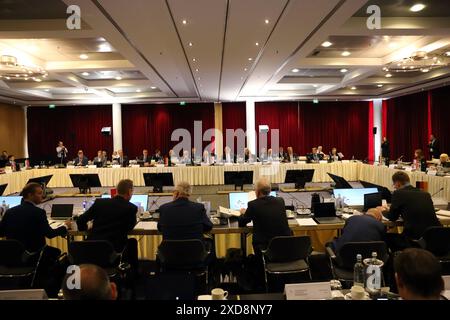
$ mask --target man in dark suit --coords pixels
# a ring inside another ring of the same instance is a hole
[[[144,149],[142,153],[142,156],[138,158],[138,161],[141,162],[141,166],[149,166],[151,162],[152,158],[149,156],[148,151],[147,149]]]
[[[164,239],[171,240],[204,239],[203,233],[210,231],[212,228],[212,223],[206,214],[205,208],[203,204],[190,201],[189,198],[192,192],[192,188],[188,182],[179,182],[176,187],[173,195],[174,201],[164,204],[159,208],[160,214],[160,219],[158,223],[158,229],[162,234]]]
[[[111,199],[97,199],[91,207],[83,214],[78,217],[77,222],[78,229],[81,231],[88,231],[88,240],[106,240],[110,242],[118,253],[124,251],[124,257],[133,267],[137,267],[137,243],[135,239],[128,239],[127,235],[135,226],[137,219],[136,215],[138,208],[133,204],[129,202],[133,194],[133,182],[130,180],[121,180],[117,186],[117,196]],[[93,220],[92,228],[88,230],[88,222]]]
[[[152,156],[151,160],[153,160],[157,163],[163,162],[164,159],[162,155],[161,156],[161,152],[160,149],[156,149],[155,152],[156,153]]]
[[[253,245],[255,254],[260,255],[262,250],[266,249],[271,239],[277,236],[289,236],[292,234],[288,224],[285,207],[285,204],[283,198],[269,196],[271,189],[269,181],[265,178],[260,178],[256,184],[256,199],[248,203],[248,208],[240,210],[243,214],[239,219],[239,226],[244,226],[251,221],[253,221]]]
[[[430,154],[431,159],[439,159],[440,153],[439,141],[436,138],[432,133],[430,136],[429,148]]]
[[[118,150],[118,160],[117,160],[120,165],[121,166],[123,167],[127,167],[128,165],[128,158],[125,154],[124,156],[123,150]]]
[[[231,148],[228,146],[227,145],[224,149],[223,159],[224,163],[235,163],[236,161],[236,156],[231,153]]]
[[[84,154],[83,150],[79,150],[77,154],[78,155],[77,158],[74,159],[74,165],[77,166],[87,166],[88,164],[88,159]]]
[[[387,241],[392,250],[401,250],[410,246],[410,240],[419,239],[427,228],[434,226],[441,226],[434,210],[434,206],[430,194],[419,189],[415,188],[410,185],[409,175],[402,171],[398,171],[391,177],[396,190],[392,195],[392,202],[390,208],[383,207],[379,207],[382,211],[384,216],[390,220],[395,222],[401,216],[404,222],[404,227],[402,235],[394,234],[389,234]]]
[[[382,218],[381,210],[373,208],[368,210],[365,215],[355,215],[346,220],[341,236],[332,242],[332,247],[337,254],[344,244],[351,242],[384,241],[386,232],[386,226],[381,222]]]
[[[15,239],[22,243],[27,251],[32,252],[39,252],[46,244],[45,238],[53,238],[57,236],[63,236],[67,234],[67,228],[70,227],[70,221],[66,221],[64,226],[54,229],[50,227],[45,210],[36,206],[41,203],[43,198],[43,191],[41,185],[37,183],[29,183],[22,190],[23,201],[20,205],[7,210],[3,218],[0,222],[0,235],[10,239]]]
[[[312,152],[307,154],[306,156],[307,158],[307,162],[311,163],[314,162],[320,162],[318,161],[323,160],[323,155],[317,153],[317,149],[318,148],[314,147],[312,148]]]

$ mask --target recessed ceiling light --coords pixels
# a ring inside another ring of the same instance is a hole
[[[385,76],[389,78],[392,77],[392,74],[388,73],[385,75]]]
[[[191,42],[190,41],[188,45],[191,47],[193,46],[193,43]]]
[[[413,12],[418,12],[423,10],[426,6],[423,4],[419,3],[417,4],[413,4],[415,5],[411,6],[409,10]]]
[[[103,43],[99,45],[99,50],[97,51],[102,52],[111,52],[112,50],[111,46],[107,43]]]
[[[79,58],[84,60],[88,59],[88,55],[86,54],[81,54],[79,57]]]
[[[155,86],[151,86],[152,91],[153,90],[157,88]]]
[[[89,76],[89,73],[87,72],[83,72],[82,75],[85,76]]]
[[[341,54],[341,55],[346,57],[347,56],[351,55],[352,54],[348,51],[343,51]]]
[[[297,69],[299,68],[295,68],[291,70],[293,73],[297,73],[301,70]]]
[[[118,80],[122,80],[122,77],[120,76],[116,76],[115,79]]]
[[[344,73],[349,72],[347,71],[349,70],[344,68],[339,71],[342,73]]]
[[[41,82],[42,80],[38,78],[34,79],[36,82]]]
[[[187,20],[183,19],[185,20],[182,20],[183,25],[186,25],[187,24]]]
[[[316,88],[319,86],[315,84],[314,83],[313,87]]]
[[[250,56],[248,59],[248,61],[252,61],[253,60]]]
[[[141,89],[136,89],[136,92],[139,93],[141,92]]]
[[[424,68],[420,70],[425,73],[430,71],[430,69],[428,68]]]
[[[201,80],[201,78],[199,77],[196,79]]]
[[[259,46],[259,42],[256,42],[255,45],[258,46]]]
[[[245,68],[244,67],[244,71],[247,71],[249,69]]]
[[[194,70],[197,72],[199,72],[199,69],[197,68]]]
[[[265,24],[269,24],[270,21],[267,19],[265,19]]]
[[[379,88],[383,87],[383,84],[378,84],[377,87]]]
[[[49,92],[50,90],[49,89],[45,89],[44,91]]]
[[[353,86],[352,85],[351,90],[356,90],[356,88],[357,87]]]
[[[192,61],[195,62],[196,62],[196,58],[193,58]]]
[[[327,41],[326,41],[322,43],[321,46],[325,47],[329,47],[333,44],[331,42]]]
[[[8,76],[4,78],[8,79],[6,80],[10,80],[10,77]]]

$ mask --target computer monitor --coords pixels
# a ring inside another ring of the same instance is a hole
[[[27,184],[32,183],[36,183],[40,184],[44,188],[46,188],[50,180],[52,179],[53,175],[46,175],[48,176],[44,176],[32,178],[28,180]]]
[[[142,207],[143,209],[143,211],[148,211],[148,199],[149,199],[148,195],[142,195],[134,194],[129,201],[138,207]],[[111,198],[111,195],[109,194],[104,194],[100,197],[103,198]]]
[[[9,162],[6,160],[0,160],[0,168],[5,168],[7,163]]]
[[[312,211],[314,212],[314,217],[317,218],[327,218],[336,217],[336,211],[334,203],[322,202],[318,202],[313,204],[314,207]]]
[[[284,183],[295,183],[295,188],[298,189],[304,189],[305,187],[306,182],[311,182],[313,178],[314,173],[315,169],[306,169],[302,170],[287,170]]]
[[[173,174],[169,172],[167,173],[143,173],[144,180],[145,184],[145,186],[153,186],[153,192],[156,193],[162,193],[163,191],[163,187],[166,186],[174,186],[173,178]]]
[[[233,210],[247,209],[248,204],[249,200],[249,193],[245,192],[232,192],[230,193],[229,194],[229,208]],[[276,191],[271,191],[269,195],[275,197],[277,196]]]
[[[330,173],[327,173],[332,179],[335,183],[335,189],[349,189],[353,188],[344,178]]]
[[[367,194],[373,193],[377,193],[379,191],[375,188],[360,188],[358,189],[334,189],[333,192],[335,198],[336,198],[340,197],[346,205],[351,206],[364,206],[364,195]]]
[[[98,174],[69,174],[70,178],[74,187],[78,187],[80,192],[85,194],[89,192],[90,194],[92,186],[93,187],[102,187]]]
[[[92,163],[98,168],[102,168],[103,166],[103,162],[101,161],[96,161]]]
[[[242,191],[245,184],[253,184],[253,171],[225,171],[224,174],[224,181],[225,185],[234,185],[235,187],[236,191],[239,186]]]
[[[4,200],[5,202],[9,207],[10,208],[17,206],[21,204],[22,198],[21,196],[4,196],[0,197],[0,205],[4,204],[3,203]]]
[[[72,204],[53,204],[51,210],[51,215],[50,215],[52,219],[57,220],[61,219],[66,220],[72,218],[73,214],[73,209],[74,205]]]
[[[3,184],[1,185],[0,186],[0,196],[2,196],[8,184]]]
[[[391,203],[392,195],[391,191],[387,188],[380,185],[375,184],[368,182],[360,180],[359,182],[363,185],[364,188],[377,188],[378,192],[382,193],[381,194],[382,199],[385,199],[387,203]]]
[[[382,206],[382,197],[380,192],[378,192],[374,193],[364,194],[364,211],[366,211],[372,208],[375,208],[379,206]]]

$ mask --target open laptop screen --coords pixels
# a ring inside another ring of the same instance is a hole
[[[241,192],[231,192],[233,193],[229,193],[229,208],[233,210],[238,210],[243,209],[241,208],[247,209],[247,205],[250,199],[249,198],[249,193]],[[275,191],[271,191],[269,195],[275,197],[277,196]]]
[[[11,208],[17,206],[21,204],[22,197],[20,196],[4,196],[0,197],[0,205],[4,204],[3,203],[4,200],[6,204],[10,206],[8,207]]]
[[[339,198],[344,199],[344,203],[349,206],[364,206],[364,195],[366,194],[375,193],[379,192],[377,188],[361,188],[357,189],[353,188],[354,189],[334,189],[333,192],[335,198],[341,197]]]
[[[144,211],[148,211],[148,195],[140,195],[134,194],[129,201],[138,207],[140,206],[142,207]],[[104,194],[100,197],[103,198],[110,198],[112,197],[108,194]]]

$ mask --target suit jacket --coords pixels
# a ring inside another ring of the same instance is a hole
[[[51,228],[48,222],[46,212],[42,209],[27,201],[23,201],[21,205],[8,209],[0,223],[0,236],[4,236],[9,239],[15,239],[22,243],[27,251],[32,252],[39,251],[46,243],[45,238],[53,238],[57,236],[63,236],[67,234],[67,230],[66,227],[62,226],[56,229]]]
[[[87,222],[93,220],[93,224],[92,229],[88,230],[88,240],[107,240],[112,244],[117,252],[122,252],[126,245],[128,233],[133,229],[136,223],[136,219],[137,207],[119,195],[111,199],[97,199],[91,207],[83,214],[78,217],[77,222],[78,229],[81,231],[87,231]]]
[[[430,194],[414,187],[410,186],[405,187],[395,191],[392,195],[392,202],[389,212],[385,213],[386,218],[392,221],[396,221],[400,217],[402,217],[404,224],[403,234],[408,237],[414,239],[419,239],[427,228],[434,226],[441,226],[441,225],[435,213],[433,203]]]
[[[285,155],[284,161],[287,162],[295,161],[297,158],[297,156],[294,152],[292,155],[292,160],[289,154],[287,152]]]
[[[245,226],[248,222],[253,221],[253,246],[260,249],[265,249],[272,238],[276,236],[289,236],[292,234],[288,224],[285,208],[285,204],[283,198],[267,196],[265,197],[259,198],[249,202],[248,207],[244,215],[239,218],[239,226]]]
[[[128,157],[124,155],[124,156],[120,158],[120,156],[117,160],[119,164],[123,167],[129,166],[128,165]]]
[[[144,157],[143,155],[139,157],[138,156],[138,161],[143,161],[145,163],[150,163],[152,159],[152,157],[150,156]]]
[[[388,141],[381,143],[381,156],[384,158],[390,158],[390,146]]]
[[[439,159],[440,155],[439,141],[436,139],[429,143],[430,154],[431,154],[433,158],[438,159]]]
[[[333,241],[334,249],[337,254],[343,245],[349,242],[355,242],[378,241],[383,241],[386,233],[386,228],[384,224],[371,216],[367,215],[353,216],[346,220],[345,226],[342,231],[342,235],[337,239]]]
[[[160,218],[158,224],[158,229],[162,234],[164,240],[172,240],[203,239],[203,233],[211,230],[213,225],[209,218],[207,217],[205,208],[203,204],[190,201],[186,198],[179,198],[171,202],[164,204],[159,208],[160,214]]]
[[[323,160],[324,157],[323,154],[317,154],[309,153],[305,156],[307,157],[307,161],[309,162],[313,162]]]
[[[79,165],[84,166],[88,165],[88,159],[85,155],[81,161],[80,162],[80,158],[78,157],[74,159],[74,165],[77,166]]]
[[[150,158],[153,160],[158,163],[158,162],[163,161],[163,157],[161,155],[157,155],[155,154]]]

